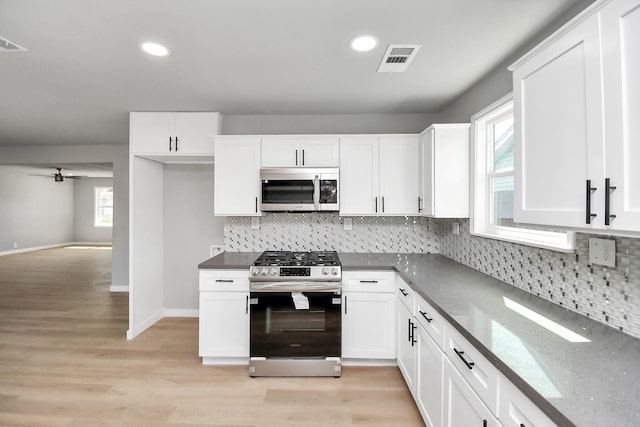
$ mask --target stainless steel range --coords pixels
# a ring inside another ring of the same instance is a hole
[[[328,376],[339,377],[341,372],[341,266],[336,251],[301,252],[267,251],[262,254],[250,268],[250,353],[249,376]]]

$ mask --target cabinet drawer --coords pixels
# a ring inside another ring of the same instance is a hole
[[[366,292],[386,292],[393,293],[394,291],[395,279],[395,272],[379,271],[348,271],[342,273],[342,287],[343,291]]]
[[[200,270],[199,275],[199,291],[249,291],[249,275],[248,270]]]
[[[498,379],[499,373],[496,367],[492,364],[456,330],[453,326],[447,325],[445,332],[446,342],[445,352],[450,360],[491,411],[495,414],[497,413],[498,387]]]
[[[516,387],[504,376],[500,374],[499,379],[499,384],[498,417],[504,427],[552,427],[556,425]]]
[[[414,306],[415,292],[400,276],[396,276],[396,293],[398,298],[408,309],[411,314],[415,316]]]
[[[445,333],[444,335],[445,322],[442,316],[420,296],[416,294],[415,299],[416,318],[421,325],[443,351],[445,348]]]

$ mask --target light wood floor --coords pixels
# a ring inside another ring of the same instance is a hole
[[[224,426],[246,427],[291,426],[423,426],[421,418],[397,367],[377,368],[344,367],[342,378],[248,378],[245,367],[220,367],[202,366],[197,355],[197,319],[163,319],[133,341],[126,340],[128,302],[126,294],[110,294],[110,250],[60,248],[0,257],[0,426],[7,426]]]

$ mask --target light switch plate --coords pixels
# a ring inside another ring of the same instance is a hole
[[[352,230],[352,224],[353,226],[352,219],[353,218],[348,217],[344,217],[346,218],[343,218],[344,229],[345,231],[349,231]]]
[[[616,257],[615,240],[611,239],[589,238],[589,264],[597,264],[611,267],[615,267],[616,263]]]
[[[453,222],[452,225],[452,233],[455,235],[459,235],[460,231],[459,232],[460,226],[461,225],[457,222]]]
[[[251,217],[251,229],[254,230],[260,229],[260,218],[258,217]]]

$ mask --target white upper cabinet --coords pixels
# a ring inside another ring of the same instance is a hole
[[[252,136],[220,136],[215,138],[214,192],[214,214],[224,216],[260,216],[259,204],[260,196],[260,138]]]
[[[339,140],[337,136],[295,136],[297,135],[285,136],[280,135],[276,136],[262,136],[262,167],[337,167],[339,164]]]
[[[420,135],[419,146],[419,187],[420,201],[419,212],[421,216],[444,218],[465,218],[469,216],[469,124],[439,124],[430,126]]]
[[[340,215],[418,215],[418,135],[405,135],[381,136],[365,135],[363,136],[343,136],[340,141]]]
[[[640,48],[640,12],[638,0],[615,0],[597,3],[512,66],[514,72],[515,182],[514,216],[517,222],[571,227],[593,230],[640,232],[640,170],[631,166],[640,162],[640,124],[635,118],[640,112],[640,59],[637,53]]]
[[[640,0],[615,0],[601,10],[604,92],[605,135],[606,149],[605,177],[616,189],[610,191],[610,215],[616,215],[609,220],[611,230],[623,230],[640,232],[640,166],[640,69]],[[597,183],[606,191],[604,183]]]
[[[131,112],[130,117],[130,138],[131,150],[133,154],[163,154],[186,155],[214,155],[213,137],[219,133],[220,120],[219,113],[207,112]]]

